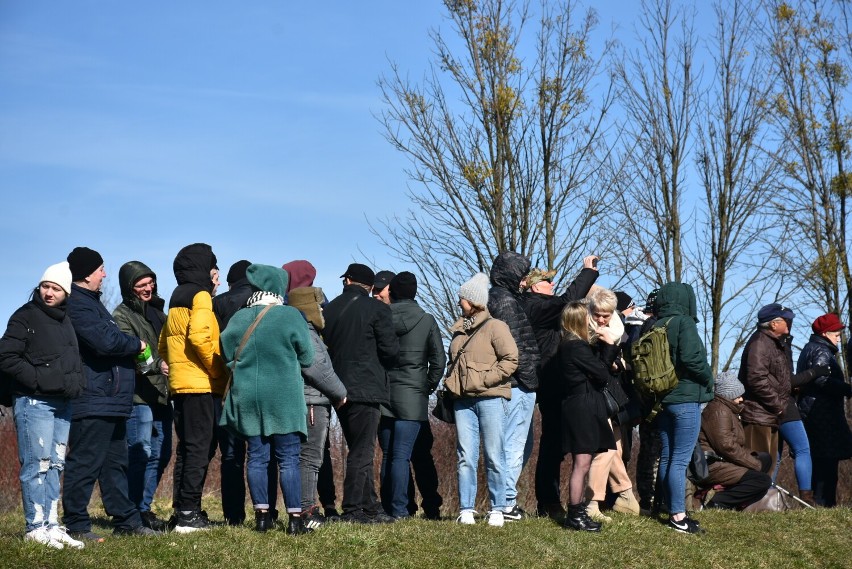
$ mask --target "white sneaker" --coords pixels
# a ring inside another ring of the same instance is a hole
[[[495,527],[502,527],[504,524],[504,515],[502,511],[498,510],[492,510],[488,513],[487,520],[487,525]]]
[[[464,525],[475,525],[475,520],[474,516],[475,512],[474,510],[463,510],[457,518],[457,522]]]
[[[75,539],[68,534],[66,528],[63,526],[56,525],[49,528],[48,533],[53,540],[76,549],[83,549],[85,545],[83,541]]]
[[[57,549],[64,549],[64,544],[54,539],[46,527],[40,527],[26,533],[24,537],[25,541],[31,541],[46,545],[49,547]]]

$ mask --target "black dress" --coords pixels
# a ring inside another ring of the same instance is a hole
[[[564,452],[576,454],[592,454],[616,448],[613,432],[608,422],[604,399],[600,390],[606,385],[609,378],[609,369],[618,352],[618,347],[606,344],[601,345],[597,355],[588,343],[578,339],[571,339],[560,342],[558,354],[562,392],[562,446]]]

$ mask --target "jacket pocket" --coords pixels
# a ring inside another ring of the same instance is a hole
[[[62,368],[62,362],[59,354],[50,354],[43,356],[33,356],[27,357],[34,368],[36,383],[35,388],[38,393],[47,394],[60,394],[64,392],[64,378],[65,374]]]
[[[494,382],[494,373],[492,364],[488,363],[474,361],[467,359],[462,363],[460,378],[462,392],[466,394],[479,394],[500,382]]]

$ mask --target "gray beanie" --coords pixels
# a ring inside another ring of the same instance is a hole
[[[745,390],[743,384],[739,381],[737,370],[729,370],[719,374],[715,379],[715,394],[726,399],[733,400],[743,395]]]
[[[486,308],[488,300],[489,278],[486,274],[479,272],[461,286],[458,292],[459,297],[468,300],[471,304],[481,308]]]

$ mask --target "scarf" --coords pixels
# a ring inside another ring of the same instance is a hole
[[[466,332],[472,328],[476,321],[476,315],[469,317],[463,317],[462,328]]]
[[[246,303],[246,307],[273,305],[284,305],[284,299],[279,295],[271,292],[263,291],[257,291],[250,296]]]

